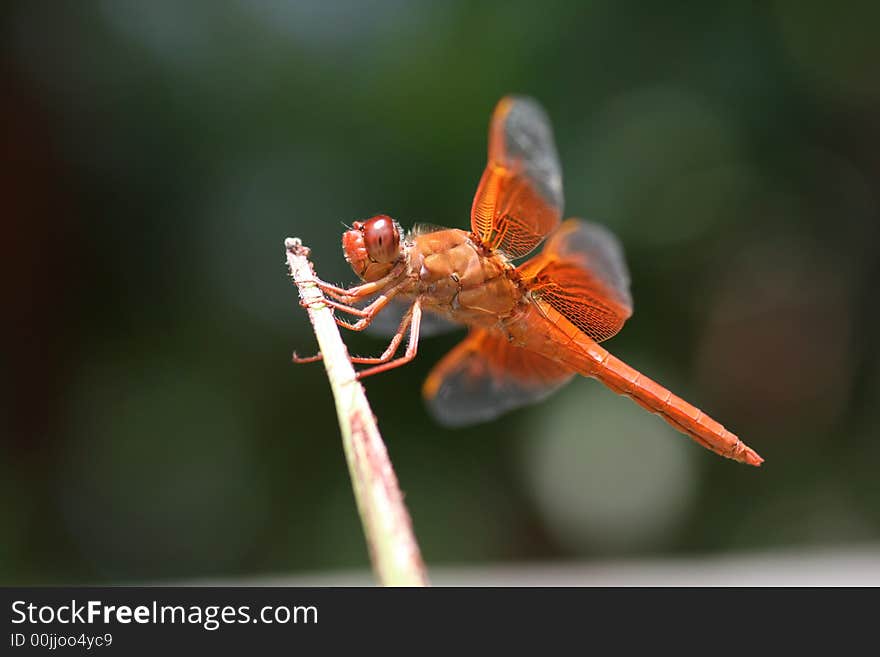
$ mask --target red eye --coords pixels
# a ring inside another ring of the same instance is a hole
[[[385,215],[379,215],[366,220],[363,228],[364,242],[370,259],[378,263],[390,263],[397,259],[399,254],[400,236],[397,226],[391,218]]]

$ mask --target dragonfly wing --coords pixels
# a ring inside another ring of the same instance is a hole
[[[569,219],[551,236],[541,254],[521,265],[517,271],[534,296],[553,307],[586,334],[598,342],[614,336],[632,314],[633,306],[629,286],[630,280],[621,245],[611,232],[597,224],[577,219]]]
[[[396,333],[404,315],[412,305],[413,301],[409,299],[392,298],[384,308],[378,312],[365,330],[365,332],[377,337],[391,337]],[[420,326],[420,337],[430,337],[463,329],[462,325],[447,320],[439,315],[428,312],[423,312]]]
[[[575,373],[563,366],[538,354],[512,345],[501,335],[481,329],[472,329],[466,338],[445,356],[433,369],[424,383],[423,394],[431,414],[442,424],[449,426],[460,426],[491,420],[515,408],[541,400],[569,381]]]
[[[497,104],[491,120],[489,134],[488,162],[478,187],[471,210],[471,228],[486,248],[500,250],[513,259],[527,255],[552,231],[558,226],[562,216],[563,200],[561,169],[549,119],[540,105],[533,99],[508,95]]]

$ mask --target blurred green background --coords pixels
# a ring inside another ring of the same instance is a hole
[[[282,241],[293,234],[310,245],[321,276],[337,283],[353,282],[339,246],[343,223],[385,211],[408,226],[417,220],[464,228],[485,157],[488,116],[499,97],[512,91],[538,97],[552,118],[564,172],[566,213],[601,221],[621,236],[632,273],[635,316],[607,348],[730,427],[767,459],[761,470],[717,458],[594,381],[578,380],[543,404],[467,430],[445,430],[429,420],[418,393],[422,378],[460,335],[425,339],[415,363],[367,382],[428,565],[725,554],[780,548],[875,544],[880,538],[880,350],[878,199],[880,192],[880,47],[877,4],[742,3],[532,2],[343,2],[108,0],[101,2],[11,2],[0,8],[0,115],[2,127],[4,364],[0,496],[0,579],[4,583],[96,583],[296,573],[366,567],[367,559],[327,382],[320,365],[293,367],[290,352],[312,353],[315,340],[284,269]],[[377,354],[385,343],[369,336],[346,335],[353,353]]]

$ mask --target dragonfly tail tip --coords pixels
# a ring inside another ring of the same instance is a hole
[[[753,450],[747,447],[747,451],[742,455],[742,462],[757,467],[761,466],[764,461],[764,459]]]

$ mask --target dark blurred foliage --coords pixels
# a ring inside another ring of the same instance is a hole
[[[483,426],[449,432],[433,424],[422,407],[418,386],[432,363],[456,342],[457,335],[425,340],[416,363],[367,383],[429,564],[701,553],[880,540],[880,402],[878,197],[880,193],[880,47],[877,3],[766,3],[506,2],[191,2],[6,2],[0,10],[4,326],[2,458],[0,462],[0,575],[5,583],[109,582],[293,572],[365,566],[366,556],[323,369],[289,364],[290,351],[309,352],[315,342],[284,269],[282,239],[294,234],[310,245],[321,276],[340,283],[353,281],[338,248],[343,222],[387,211],[407,225],[419,220],[463,228],[484,162],[488,116],[499,97],[513,91],[538,97],[554,122],[565,178],[567,212],[604,222],[621,236],[632,272],[636,316],[608,348],[731,427],[768,460],[761,471],[721,460],[593,381],[578,381],[547,402]],[[384,344],[368,336],[347,335],[353,353],[378,353]]]

